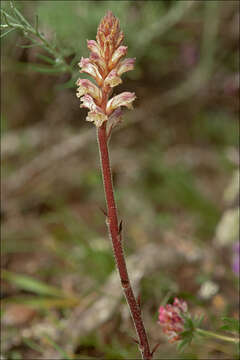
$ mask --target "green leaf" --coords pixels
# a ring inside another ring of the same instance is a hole
[[[70,80],[62,84],[58,84],[56,85],[56,89],[61,90],[67,88],[75,88],[76,86],[76,80],[73,76]]]
[[[51,75],[57,74],[61,72],[63,72],[66,70],[63,67],[59,68],[61,67],[55,68],[57,67],[51,67],[43,65],[28,64],[27,66],[28,70],[30,70],[42,73],[53,74]]]
[[[32,27],[31,26],[27,20],[25,18],[16,7],[14,1],[10,1],[11,6],[13,9],[16,15],[19,17],[20,21],[28,27]]]
[[[18,47],[23,48],[31,48],[36,46],[40,46],[40,44],[36,43],[28,45],[17,45]]]
[[[49,336],[45,334],[44,336],[47,340],[59,353],[65,360],[72,360],[62,348],[52,340]]]
[[[194,331],[195,325],[194,327],[193,319],[189,316],[185,316],[183,313],[182,317],[184,318],[184,327],[186,331],[192,331],[190,332]]]
[[[182,340],[181,339],[177,346],[177,350],[181,352],[184,351],[184,350],[190,343],[188,339],[186,338]]]
[[[16,21],[16,19],[7,13],[5,10],[2,9],[0,10],[3,15],[7,18],[12,21]]]
[[[38,353],[43,354],[45,351],[45,349],[40,346],[40,345],[28,338],[24,338],[22,339],[25,344],[30,348],[35,351],[40,352]]]
[[[228,331],[233,332],[239,333],[240,331],[240,324],[239,319],[227,317],[223,317],[222,320],[224,324],[220,329]]]
[[[49,57],[39,53],[37,55],[38,58],[43,60],[48,63],[52,65],[55,65],[56,63],[55,59],[53,59]]]
[[[15,30],[16,29],[11,29],[1,34],[0,36],[1,40],[3,38],[11,32]]]
[[[31,277],[25,275],[21,275],[15,274],[5,270],[3,270],[1,274],[3,279],[20,288],[21,289],[35,293],[40,295],[44,295],[62,297],[64,296],[63,292],[57,288],[53,287]]]
[[[39,34],[39,29],[38,31],[39,25],[39,19],[37,13],[35,16],[35,29],[37,34]]]
[[[200,327],[201,324],[204,318],[204,315],[200,315],[202,316],[195,316],[193,320],[193,326],[196,328]]]
[[[23,304],[28,306],[36,310],[57,309],[62,309],[66,308],[68,309],[76,306],[80,303],[80,299],[76,297],[62,298],[50,297],[28,296],[19,296],[15,297],[12,297],[2,300],[2,305],[11,303],[18,304]]]

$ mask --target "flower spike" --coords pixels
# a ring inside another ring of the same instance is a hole
[[[82,58],[80,62],[80,71],[88,74],[94,79],[94,83],[88,80],[80,79],[77,82],[77,95],[80,99],[82,107],[89,109],[86,120],[94,123],[97,128],[97,136],[101,167],[107,210],[105,214],[110,237],[112,243],[116,266],[118,270],[121,282],[122,289],[125,295],[139,340],[135,340],[141,353],[141,358],[147,360],[152,360],[152,355],[156,348],[151,352],[144,324],[142,319],[141,310],[136,298],[129,278],[123,249],[122,232],[122,221],[118,222],[117,208],[115,203],[111,167],[108,148],[108,141],[110,140],[112,129],[121,122],[122,114],[122,106],[132,109],[132,103],[136,97],[135,94],[127,91],[114,96],[110,98],[113,88],[122,83],[121,75],[126,72],[133,69],[134,59],[121,60],[127,54],[127,46],[122,45],[123,37],[123,33],[120,29],[119,20],[113,15],[111,11],[108,11],[101,21],[97,31],[96,40],[88,40],[87,45],[90,51],[89,58]]]
[[[112,122],[111,113],[121,114],[121,106],[125,106],[132,110],[132,103],[136,97],[134,93],[124,92],[109,99],[111,93],[113,88],[122,83],[121,75],[128,71],[133,70],[135,59],[129,58],[122,60],[127,52],[127,46],[122,45],[124,36],[120,28],[119,20],[113,15],[111,11],[108,11],[101,21],[97,31],[96,40],[87,40],[87,46],[90,51],[90,58],[81,58],[79,65],[80,69],[80,73],[85,73],[91,76],[95,81],[96,85],[88,79],[79,79],[77,82],[77,96],[82,102],[81,107],[86,107],[90,110],[86,120],[94,122],[97,127],[101,127],[107,121],[111,122],[111,128],[116,125],[119,121]]]

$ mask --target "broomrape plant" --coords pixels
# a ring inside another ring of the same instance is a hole
[[[136,97],[135,93],[125,92],[110,98],[113,88],[122,82],[121,75],[128,71],[133,70],[135,59],[130,58],[122,59],[127,53],[127,46],[121,45],[124,37],[122,30],[120,30],[119,21],[109,10],[106,15],[101,21],[97,31],[96,41],[92,40],[87,41],[87,45],[90,51],[90,58],[82,58],[79,64],[81,73],[85,73],[89,75],[95,80],[96,84],[86,79],[78,79],[77,97],[79,97],[82,103],[79,107],[84,107],[89,109],[88,115],[86,120],[94,123],[97,129],[97,136],[99,148],[102,173],[107,209],[106,217],[114,253],[123,291],[125,295],[138,336],[137,342],[143,359],[147,360],[152,359],[153,352],[151,352],[141,314],[140,305],[135,296],[132,289],[127,270],[123,249],[122,236],[121,232],[122,228],[122,223],[118,221],[117,211],[114,196],[111,169],[108,148],[108,140],[112,130],[119,122],[122,114],[121,107],[124,106],[132,110],[132,104]]]

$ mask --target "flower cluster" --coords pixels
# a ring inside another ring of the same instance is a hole
[[[121,74],[134,69],[134,58],[121,59],[127,54],[127,46],[123,46],[122,43],[124,37],[119,25],[119,20],[109,10],[101,21],[97,31],[96,40],[88,40],[87,44],[90,54],[89,58],[82,58],[79,64],[80,68],[80,73],[85,73],[89,75],[95,80],[96,84],[86,79],[78,79],[77,97],[79,97],[82,103],[81,106],[89,109],[88,115],[86,120],[94,122],[97,127],[101,127],[104,122],[115,117],[119,120],[121,106],[125,106],[130,109],[132,108],[132,103],[136,98],[135,93],[128,92],[124,92],[109,99],[113,87],[122,83]]]
[[[176,341],[181,339],[181,334],[184,330],[184,320],[185,322],[183,315],[186,315],[188,310],[186,302],[180,299],[176,298],[175,297],[173,304],[173,305],[168,304],[164,307],[165,306],[160,306],[159,311],[159,323],[161,326],[163,331],[168,337],[169,342],[172,343]]]

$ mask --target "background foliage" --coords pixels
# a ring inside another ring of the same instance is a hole
[[[48,358],[52,351],[66,358],[137,358],[137,348],[128,335],[133,335],[132,325],[123,299],[112,313],[107,306],[94,314],[88,313],[97,301],[103,297],[114,267],[111,248],[106,233],[104,217],[99,209],[104,203],[94,128],[84,121],[85,115],[75,95],[75,81],[79,76],[77,64],[82,56],[87,56],[86,39],[94,39],[99,21],[108,8],[119,17],[130,57],[136,57],[136,69],[125,76],[125,81],[116,91],[136,91],[137,99],[134,112],[127,112],[123,123],[111,138],[112,160],[117,199],[123,223],[126,253],[129,257],[144,253],[143,261],[152,266],[152,271],[144,272],[136,288],[142,295],[144,317],[151,344],[161,341],[156,358],[209,359],[237,358],[237,350],[230,345],[209,341],[203,347],[201,339],[179,356],[174,346],[167,344],[157,324],[157,307],[177,295],[189,301],[193,314],[204,314],[203,326],[214,329],[220,328],[220,316],[238,316],[237,279],[231,269],[232,245],[238,238],[236,216],[237,181],[233,181],[238,163],[238,69],[238,40],[239,10],[237,1],[173,1],[16,1],[12,8],[9,1],[2,1],[2,102],[1,125],[3,189],[3,203],[1,212],[3,241],[2,252],[3,276],[3,355],[8,359]],[[59,336],[69,318],[80,308],[90,329],[78,334],[78,317],[69,333],[68,343],[76,335],[78,344],[69,352]],[[162,268],[162,248],[178,253],[174,266]],[[147,245],[153,245],[158,258],[148,257]],[[183,265],[178,263],[179,253],[186,257]],[[97,320],[100,315],[107,317],[101,324]]]

